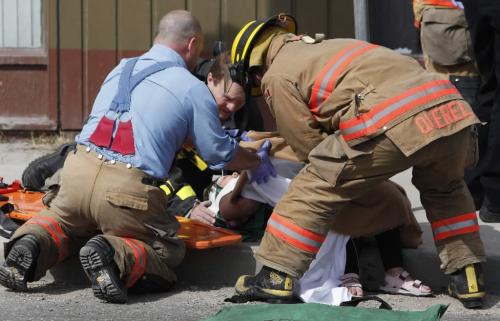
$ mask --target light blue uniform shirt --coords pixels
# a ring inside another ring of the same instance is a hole
[[[91,113],[81,132],[76,138],[77,143],[88,146],[108,159],[112,159],[125,163],[129,163],[133,166],[156,178],[166,178],[176,154],[188,137],[192,140],[203,159],[215,170],[222,169],[233,157],[238,145],[236,141],[225,133],[218,117],[217,107],[213,97],[207,86],[188,71],[185,62],[174,50],[156,43],[149,51],[140,57],[135,66],[133,74],[157,62],[166,61],[174,62],[175,66],[156,73],[143,80],[132,92],[130,110],[134,136],[135,155],[122,155],[106,148],[100,148],[89,142],[89,138],[94,131],[102,117],[109,109],[118,89],[119,76],[124,65],[127,60],[125,59],[107,76],[94,103]]]

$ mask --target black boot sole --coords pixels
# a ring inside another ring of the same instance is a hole
[[[481,299],[470,299],[468,300],[460,300],[466,309],[481,309],[483,306],[483,300]]]
[[[26,273],[32,266],[35,260],[32,251],[25,246],[21,245],[12,247],[3,266],[0,267],[0,284],[15,291],[27,291],[27,282]]]
[[[80,249],[80,261],[83,268],[92,285],[92,289],[95,296],[100,299],[112,303],[126,303],[127,299],[126,289],[120,288],[120,282],[114,271],[112,271],[114,262],[101,251],[93,246],[86,245]]]
[[[448,294],[453,297],[457,299],[462,303],[465,308],[470,309],[481,309],[483,306],[483,301],[484,293],[480,294],[478,294],[478,297],[466,298],[460,298],[458,294],[453,291],[451,286],[449,286],[448,289]]]

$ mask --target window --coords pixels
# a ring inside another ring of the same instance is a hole
[[[42,0],[0,0],[0,48],[42,48]]]

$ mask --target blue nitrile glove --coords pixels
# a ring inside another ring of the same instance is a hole
[[[224,130],[228,136],[229,136],[233,138],[238,138],[240,134],[240,130],[238,129],[224,129]]]
[[[240,136],[240,140],[243,141],[247,142],[251,142],[252,140],[248,135],[248,131],[243,131]]]
[[[248,137],[248,131],[246,131],[238,129],[224,129],[227,135],[238,140],[239,141],[243,141],[248,142],[253,140]]]
[[[255,169],[250,171],[250,182],[257,182],[257,184],[267,183],[269,176],[276,177],[277,174],[275,169],[269,158],[269,151],[271,147],[271,143],[269,140],[265,140],[261,147],[257,150],[257,154],[260,158],[260,162],[259,166]]]

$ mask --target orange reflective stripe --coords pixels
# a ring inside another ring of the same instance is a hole
[[[135,259],[135,261],[129,276],[127,284],[127,289],[134,285],[141,276],[145,273],[146,269],[146,254],[145,250],[143,246],[139,241],[132,239],[123,238],[127,245],[132,249]]]
[[[463,8],[463,7],[452,0],[424,0],[423,3],[427,5],[438,6],[442,7],[455,8]]]
[[[377,45],[367,43],[359,41],[343,49],[330,59],[325,67],[321,71],[317,77],[311,89],[311,94],[309,106],[311,112],[315,115],[318,111],[318,108],[329,96],[335,88],[340,75],[346,68],[352,60],[369,50],[378,47]]]
[[[345,141],[349,141],[375,132],[391,121],[403,114],[413,109],[440,99],[445,96],[453,94],[458,94],[456,87],[447,80],[435,80],[419,86],[410,89],[375,106],[365,113],[353,118],[340,122],[339,127]]]
[[[439,241],[453,236],[472,233],[479,232],[479,227],[475,211],[470,213],[464,214],[449,218],[433,222],[431,225],[433,232],[435,241]]]
[[[67,256],[68,252],[69,240],[65,233],[62,230],[58,222],[54,219],[50,217],[44,216],[36,216],[27,221],[26,224],[31,224],[40,226],[46,230],[49,234],[53,240],[56,247],[58,251],[58,262],[64,260]]]
[[[269,219],[266,230],[278,238],[284,241],[292,246],[308,252],[314,253],[318,252],[326,236],[320,234],[314,233],[295,224],[291,221],[274,212]]]

